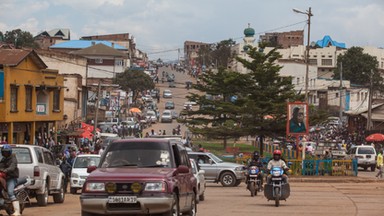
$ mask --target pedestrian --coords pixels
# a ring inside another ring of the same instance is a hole
[[[378,172],[376,176],[378,178],[382,178],[383,176],[383,164],[384,166],[383,161],[383,150],[382,148],[379,152],[379,154],[377,156],[377,167],[379,171]]]
[[[162,135],[166,135],[166,131],[164,129]]]
[[[64,175],[64,183],[63,181],[64,187],[64,193],[68,192],[67,191],[68,183],[70,178],[71,172],[71,166],[68,162],[65,156],[61,153],[59,153],[58,156],[58,160],[60,165],[59,166]]]
[[[7,141],[6,136],[4,136],[2,142],[1,140],[1,144],[7,144]]]

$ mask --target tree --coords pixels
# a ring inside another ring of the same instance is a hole
[[[363,48],[359,47],[350,47],[345,53],[338,56],[337,61],[338,63],[337,68],[334,72],[333,79],[340,79],[340,71],[341,67],[340,63],[342,63],[342,67],[343,79],[350,80],[351,83],[366,86],[370,83],[371,75],[371,71],[373,71],[372,77],[374,90],[379,89],[382,85],[383,80],[378,70],[377,71],[378,66],[378,62],[376,57],[370,55],[363,52]]]
[[[31,33],[26,31],[22,31],[21,29],[17,29],[10,31],[6,31],[6,33],[4,34],[0,32],[0,36],[3,35],[3,41],[9,44],[13,44],[16,48],[31,48],[36,49],[39,47],[37,43],[35,43],[34,39]]]
[[[233,54],[231,52],[231,48],[235,43],[236,42],[231,39],[227,39],[229,40],[223,40],[216,44],[210,44],[206,46],[202,46],[200,47],[197,60],[202,64],[209,65],[216,65],[216,68],[222,67],[223,68],[228,68],[228,66],[229,60],[233,58]]]
[[[301,96],[296,94],[296,92],[292,83],[292,77],[283,77],[278,74],[282,66],[277,65],[276,61],[282,56],[274,49],[266,53],[262,52],[266,45],[260,43],[259,48],[253,47],[249,47],[248,52],[249,60],[239,57],[235,58],[249,71],[248,73],[252,81],[252,85],[248,87],[249,93],[246,101],[241,112],[242,114],[242,119],[243,129],[248,135],[255,136],[270,136],[283,135],[285,134],[287,102],[299,100]],[[266,118],[269,114],[272,118]],[[263,153],[263,149],[261,149],[261,154]]]
[[[122,90],[128,92],[132,91],[133,93],[133,101],[136,101],[138,97],[140,92],[147,90],[154,89],[155,85],[151,77],[143,72],[142,70],[136,70],[128,69],[121,73],[117,74],[114,83],[120,85]]]
[[[188,123],[189,129],[195,134],[199,134],[210,138],[223,139],[224,143],[223,147],[226,148],[227,144],[227,139],[232,138],[236,138],[245,135],[241,127],[241,119],[239,119],[239,114],[243,101],[240,99],[234,101],[234,96],[238,97],[243,95],[247,92],[245,87],[249,85],[249,80],[248,75],[220,68],[217,73],[210,70],[202,74],[201,80],[200,84],[193,85],[193,88],[198,90],[206,94],[191,93],[188,97],[190,101],[196,101],[200,108],[199,110],[193,111],[188,111],[188,116],[185,120],[181,120],[182,123]]]

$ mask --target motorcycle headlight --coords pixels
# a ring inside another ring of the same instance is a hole
[[[149,182],[147,183],[146,183],[145,187],[145,191],[152,191],[165,192],[166,190],[166,186],[165,182]]]
[[[86,182],[85,190],[91,192],[104,192],[105,190],[105,183],[98,183],[92,182],[88,182],[87,184]]]

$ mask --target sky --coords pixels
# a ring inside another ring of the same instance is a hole
[[[71,33],[71,39],[76,40],[83,36],[120,33],[129,33],[134,36],[138,48],[148,54],[150,59],[174,60],[178,58],[180,48],[180,56],[183,56],[183,45],[185,40],[212,43],[231,38],[240,41],[243,36],[243,30],[250,24],[255,30],[257,39],[266,32],[279,32],[295,30],[305,30],[305,36],[307,32],[306,15],[292,12],[293,7],[305,12],[310,6],[314,15],[311,19],[311,41],[316,41],[322,39],[324,35],[330,35],[333,40],[346,43],[347,47],[358,46],[365,46],[384,47],[384,0],[224,0],[0,0],[0,31],[4,32],[19,28],[35,35],[43,31],[58,28],[69,28]]]

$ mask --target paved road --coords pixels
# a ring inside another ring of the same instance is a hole
[[[251,198],[249,192],[245,188],[245,184],[232,188],[225,188],[217,184],[210,183],[207,187],[206,194],[206,200],[201,202],[198,206],[198,215],[207,216],[228,216],[239,215],[243,216],[266,215],[270,216],[277,215],[281,216],[298,215],[335,215],[339,216],[346,215],[382,215],[382,210],[384,195],[384,181],[379,182],[363,183],[313,183],[291,182],[291,196],[286,202],[282,202],[280,207],[275,207],[272,201],[268,202],[262,194]],[[50,204],[46,207],[37,207],[34,203],[32,206],[25,209],[24,216],[34,216],[38,215],[42,216],[55,215],[55,216],[80,215],[80,210],[79,195],[75,195],[67,194],[66,201],[62,204]]]

